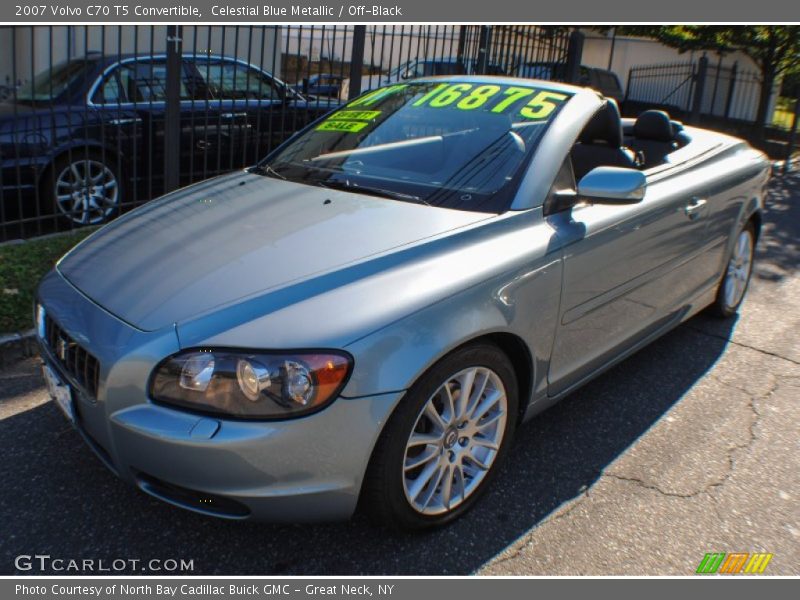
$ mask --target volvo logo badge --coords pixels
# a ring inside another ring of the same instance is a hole
[[[458,439],[458,435],[456,431],[451,429],[446,435],[444,439],[444,444],[447,449],[453,447]]]

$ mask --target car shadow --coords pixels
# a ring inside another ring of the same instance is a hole
[[[167,506],[120,482],[96,460],[51,402],[0,420],[0,439],[5,441],[0,473],[5,488],[0,500],[4,534],[0,540],[0,572],[39,574],[53,571],[15,569],[15,556],[38,553],[68,559],[137,559],[144,561],[109,574],[166,574],[162,571],[141,571],[150,558],[193,560],[193,570],[184,574],[299,574],[471,574],[562,506],[590,489],[607,467],[641,437],[701,379],[723,354],[735,322],[727,321],[724,336],[702,334],[706,316],[700,315],[631,357],[519,429],[509,459],[492,488],[469,515],[443,529],[420,533],[395,532],[371,524],[361,515],[346,523],[309,525],[277,525],[217,520]]]

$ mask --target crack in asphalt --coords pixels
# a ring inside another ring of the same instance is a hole
[[[777,390],[780,384],[788,380],[800,380],[800,376],[770,374],[771,380],[767,390],[759,394],[753,394],[746,388],[724,380],[712,374],[706,376],[722,386],[737,390],[748,396],[747,408],[751,414],[750,422],[745,440],[732,444],[725,449],[728,466],[723,476],[697,489],[683,493],[666,489],[644,478],[624,475],[604,470],[600,472],[597,481],[606,478],[632,484],[645,489],[651,490],[665,497],[683,499],[692,499],[702,495],[707,495],[711,501],[716,516],[719,521],[725,521],[719,510],[718,501],[715,492],[729,482],[736,469],[737,454],[748,451],[758,438],[757,429],[762,418],[756,403],[768,400]],[[517,559],[534,544],[534,537],[538,529],[549,523],[555,522],[567,517],[590,497],[593,485],[578,496],[563,510],[553,513],[538,524],[523,537],[518,545],[510,554],[498,558],[490,563],[493,568]],[[739,346],[776,358],[782,359],[794,364],[800,364],[791,359],[739,343],[733,342]],[[694,327],[688,327],[694,331],[712,337],[721,337]]]
[[[699,327],[688,324],[684,324],[684,326],[693,331],[709,337],[725,341],[736,346],[752,350],[768,356],[784,360],[800,367],[800,361],[787,357],[777,353],[736,341],[727,336],[707,331]]]
[[[643,488],[655,491],[661,495],[668,497],[687,499],[693,498],[701,494],[708,493],[708,488],[717,485],[722,485],[722,482],[714,482],[702,489],[687,493],[683,493],[668,491],[653,483],[648,482],[642,478],[622,475],[610,472],[603,472],[600,478],[609,478],[624,482],[631,483]]]
[[[720,379],[712,374],[708,376],[722,386],[733,388],[746,394],[749,396],[748,407],[752,415],[746,441],[729,446],[726,450],[726,455],[728,466],[725,474],[720,478],[707,484],[701,488],[685,493],[676,492],[664,489],[656,484],[639,477],[627,476],[611,472],[605,471],[600,476],[636,484],[641,487],[655,491],[664,496],[685,499],[690,499],[702,494],[707,494],[715,499],[712,493],[727,483],[734,473],[736,464],[735,453],[749,450],[757,439],[756,430],[762,417],[756,405],[756,401],[761,399],[765,400],[774,394],[779,384],[779,376],[774,376],[769,389],[761,395],[752,395],[745,389]]]
[[[784,376],[774,375],[768,390],[761,394],[753,395],[740,386],[724,381],[713,375],[708,376],[721,385],[747,394],[749,400],[746,406],[752,414],[746,440],[731,445],[725,449],[728,467],[724,476],[709,483],[698,489],[685,493],[668,490],[643,478],[624,475],[606,471],[601,472],[597,480],[606,478],[632,484],[642,488],[654,491],[665,497],[683,499],[692,499],[706,494],[711,500],[718,520],[725,521],[719,511],[717,498],[714,493],[728,482],[735,472],[736,464],[736,453],[748,451],[758,438],[756,431],[762,417],[757,406],[757,401],[765,401],[774,394],[784,379],[800,379],[798,376]],[[522,538],[521,542],[509,555],[500,557],[491,563],[492,568],[519,558],[525,551],[533,545],[535,532],[545,524],[560,520],[568,516],[590,497],[591,487],[571,502],[565,509],[553,514],[541,522]]]

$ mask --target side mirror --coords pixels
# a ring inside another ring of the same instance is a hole
[[[598,204],[631,204],[640,202],[644,197],[646,189],[646,178],[643,173],[635,169],[606,166],[594,168],[579,181],[577,192],[580,198]]]
[[[405,80],[413,78],[413,74],[411,70],[407,70],[402,73],[401,77],[404,81]]]

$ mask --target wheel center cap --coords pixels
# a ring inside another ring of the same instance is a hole
[[[458,440],[458,433],[455,429],[451,429],[445,434],[444,441],[444,447],[448,449],[452,448]]]

